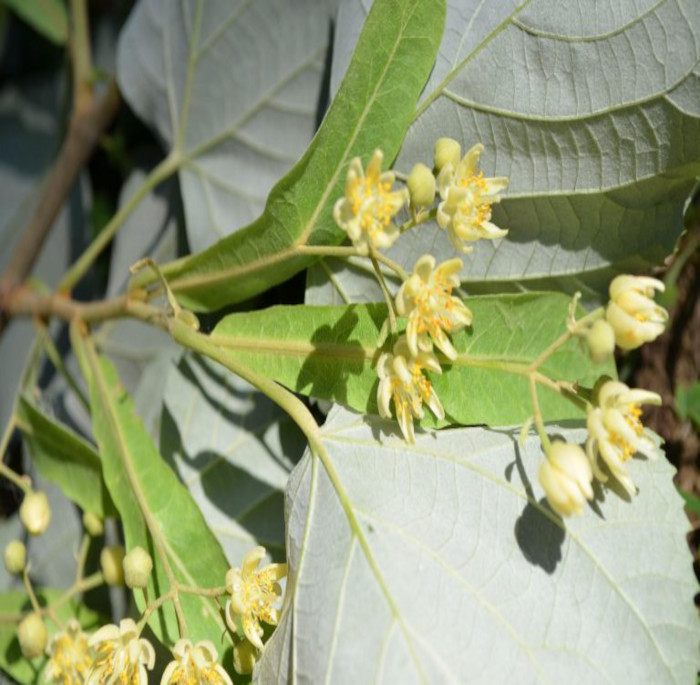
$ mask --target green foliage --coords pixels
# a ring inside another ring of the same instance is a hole
[[[676,391],[676,406],[679,417],[683,419],[690,419],[693,423],[696,429],[700,430],[700,382],[697,382],[690,386],[679,386]]]
[[[297,580],[291,604],[265,652],[258,676],[261,683],[293,683],[301,676],[313,682],[505,682],[513,675],[517,682],[593,681],[674,683],[690,682],[696,673],[697,615],[692,600],[697,588],[683,534],[689,527],[671,480],[673,469],[666,461],[632,460],[630,470],[641,492],[630,506],[618,488],[598,487],[595,502],[580,516],[563,521],[546,506],[536,472],[542,455],[536,437],[519,446],[516,432],[466,428],[424,433],[412,447],[394,436],[389,423],[335,408],[321,432],[327,455],[323,461],[307,453],[290,480],[287,492],[291,570]],[[570,441],[582,441],[586,432],[552,426],[549,431]]]
[[[105,483],[122,518],[127,550],[139,545],[149,552],[154,561],[154,573],[148,587],[149,596],[156,597],[172,589],[168,571],[183,585],[208,588],[222,585],[228,565],[218,542],[209,529],[199,509],[172,471],[163,461],[140,419],[134,414],[132,400],[121,386],[113,365],[106,359],[97,355],[91,342],[83,339],[78,331],[72,329],[72,342],[90,389],[93,429],[102,457]],[[208,639],[217,644],[225,627],[220,615],[218,601],[206,597],[187,595],[180,598],[192,640]],[[172,604],[167,606],[152,617],[150,624],[156,635],[167,644],[172,644],[179,638]],[[143,607],[143,598],[136,592],[136,601]]]
[[[346,168],[353,157],[360,156],[366,161],[377,146],[383,150],[387,161],[392,160],[400,146],[418,97],[433,63],[444,22],[444,1],[389,0],[375,4],[367,19],[344,81],[312,143],[300,161],[272,190],[264,214],[247,228],[221,241],[205,251],[163,267],[163,271],[181,302],[194,310],[215,310],[226,304],[242,301],[288,278],[314,260],[299,253],[298,247],[307,244],[338,244],[345,235],[332,220],[332,205],[343,192]],[[147,274],[133,282],[140,285],[153,279]]]
[[[605,8],[587,2],[553,3],[548,0],[506,0],[486,5],[460,0],[448,0],[447,24],[436,62],[397,159],[396,168],[407,175],[415,162],[431,163],[435,139],[448,135],[461,142],[464,151],[478,141],[486,146],[481,165],[486,176],[509,176],[510,184],[501,203],[494,208],[494,223],[510,230],[508,238],[496,246],[482,244],[466,262],[462,277],[470,293],[553,289],[580,290],[591,300],[601,295],[616,272],[644,272],[671,253],[683,229],[683,209],[700,170],[700,97],[698,75],[700,19],[696,0],[639,3],[625,0]],[[332,71],[335,87],[341,80],[364,19],[363,3],[353,0],[340,7]],[[424,252],[431,252],[439,261],[452,255],[451,245],[434,222],[395,246],[389,255],[408,269]],[[371,279],[336,262],[335,282],[348,293],[372,287]],[[328,294],[315,304],[331,303]]]
[[[319,306],[274,307],[264,311],[230,315],[222,319],[213,331],[212,339],[237,360],[277,380],[296,392],[335,401],[362,412],[376,413],[376,391],[378,382],[375,367],[380,351],[376,344],[387,315],[386,305]],[[566,296],[553,293],[478,297],[465,300],[474,315],[474,325],[452,337],[460,357],[452,364],[445,362],[442,376],[432,374],[431,379],[447,414],[447,423],[506,425],[525,421],[532,413],[526,369],[557,337],[566,332],[565,321],[570,301]],[[556,379],[574,381],[590,388],[602,373],[615,374],[612,364],[594,365],[578,341],[570,341],[544,364],[541,370]],[[546,420],[581,418],[582,412],[547,388],[540,390],[542,409]]]
[[[293,466],[301,456],[305,447],[303,436],[293,421],[266,396],[217,364],[195,355],[183,355],[179,363],[170,365],[167,373],[160,438],[161,452],[180,476],[232,563],[239,564],[251,547],[261,543],[277,560],[284,561],[285,534],[284,527],[284,489]]]
[[[100,458],[92,446],[69,429],[48,416],[31,403],[27,397],[19,396],[17,408],[18,424],[29,447],[34,465],[42,476],[60,486],[64,494],[86,511],[92,512],[101,518],[117,514],[103,480]]]
[[[12,10],[38,32],[54,43],[64,45],[68,38],[68,16],[64,0],[1,0],[1,4],[3,4]]]

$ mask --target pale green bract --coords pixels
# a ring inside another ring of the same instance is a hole
[[[494,207],[494,223],[511,231],[499,245],[482,243],[466,261],[461,280],[470,293],[551,288],[583,291],[591,300],[604,291],[614,272],[639,272],[661,262],[673,249],[681,231],[684,204],[700,171],[700,42],[700,15],[696,0],[651,0],[604,3],[587,0],[509,0],[497,3],[451,0],[439,55],[396,163],[396,169],[407,174],[415,162],[431,164],[435,139],[448,135],[460,141],[464,151],[476,142],[483,142],[482,168],[485,176],[509,176],[510,184],[501,203]],[[433,223],[415,228],[388,253],[409,270],[421,255],[429,251],[439,261],[454,254],[444,233]],[[339,7],[332,85],[338,84],[365,13],[359,0],[348,0]],[[339,288],[350,294],[361,293],[365,302],[378,299],[372,280],[328,260]],[[320,293],[317,287],[306,300],[315,304],[334,302],[330,284]],[[315,267],[312,283],[329,279]]]
[[[538,439],[530,438],[523,449],[517,445],[517,431],[466,428],[422,434],[413,447],[398,439],[388,423],[335,408],[321,432],[328,459],[326,465],[308,452],[293,474],[287,489],[288,550],[291,576],[296,582],[286,613],[266,649],[257,674],[259,683],[316,682],[348,683],[549,682],[624,682],[689,683],[695,678],[697,642],[700,632],[692,598],[697,588],[682,531],[689,527],[672,481],[673,469],[666,461],[633,460],[630,470],[641,491],[631,505],[614,491],[597,486],[595,502],[582,515],[562,522],[546,505],[536,475],[541,455]],[[550,434],[581,442],[586,432],[550,426]]]
[[[262,212],[270,188],[302,154],[314,134],[325,56],[330,36],[328,0],[265,0],[233,3],[219,0],[141,0],[121,35],[118,56],[118,74],[121,91],[139,116],[155,128],[169,150],[180,156],[180,174],[191,251],[197,252],[255,219]]]

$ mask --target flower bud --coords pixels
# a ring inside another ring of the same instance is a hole
[[[100,557],[100,562],[105,581],[109,585],[124,585],[124,575],[123,562],[125,554],[124,547],[120,545],[114,546],[107,546],[103,548]]]
[[[20,519],[28,533],[35,536],[41,535],[48,528],[51,518],[51,512],[48,500],[44,492],[30,492],[25,495],[19,511]]]
[[[629,275],[622,275],[614,278],[609,287],[610,300],[606,309],[606,319],[613,328],[617,345],[624,350],[636,349],[646,342],[651,342],[663,333],[668,317],[667,311],[655,303],[653,299],[655,290],[663,292],[665,288],[664,283],[656,279],[648,277],[637,277]]]
[[[123,567],[125,584],[130,588],[143,588],[147,585],[153,566],[152,558],[142,547],[138,546],[130,551],[123,559]]]
[[[234,645],[233,654],[234,669],[237,673],[243,675],[252,673],[257,657],[257,650],[246,638]]]
[[[102,520],[96,515],[90,512],[85,512],[83,515],[83,525],[91,537],[98,537],[104,533],[104,526]]]
[[[595,322],[589,331],[586,338],[591,359],[596,363],[600,363],[611,357],[614,351],[615,343],[615,334],[611,325],[606,321],[601,319]]]
[[[458,163],[461,156],[461,146],[456,140],[445,137],[437,140],[434,147],[434,166],[437,172],[438,172],[450,162],[455,167]]]
[[[436,191],[436,180],[431,170],[423,164],[417,163],[413,168],[408,177],[407,184],[410,196],[410,200],[412,208],[425,208],[430,206],[434,202]]]
[[[43,654],[48,639],[48,635],[46,627],[40,616],[36,613],[32,613],[25,617],[20,623],[18,629],[18,639],[23,656],[28,659],[33,659]]]
[[[26,547],[20,540],[12,540],[6,547],[4,553],[4,562],[6,570],[11,574],[15,575],[19,574],[24,570],[26,561]]]
[[[549,503],[553,510],[563,516],[568,516],[574,513],[581,514],[585,500],[592,500],[594,495],[591,484],[593,477],[592,469],[586,454],[579,445],[564,442],[560,440],[554,440],[551,445],[549,450],[539,469],[539,481],[544,489]]]

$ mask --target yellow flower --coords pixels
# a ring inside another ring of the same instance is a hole
[[[194,647],[189,639],[179,639],[172,650],[176,660],[169,663],[162,675],[160,685],[232,685],[232,680],[218,662],[218,654],[213,644],[209,641],[201,641]]]
[[[453,360],[457,357],[457,353],[446,334],[460,330],[472,322],[472,313],[459,298],[452,296],[452,290],[460,285],[458,274],[462,267],[462,261],[458,259],[447,260],[435,268],[435,259],[430,255],[423,255],[414,266],[413,273],[401,286],[396,296],[396,306],[399,314],[408,317],[406,337],[411,356],[417,357],[419,349],[425,352],[431,352],[433,342],[448,358]]]
[[[60,683],[64,685],[78,685],[84,683],[88,672],[92,666],[93,660],[88,643],[88,637],[82,630],[77,620],[71,618],[65,630],[55,633],[49,642],[46,652],[49,658],[44,671],[44,681],[49,682]]]
[[[226,587],[231,596],[226,605],[225,612],[227,624],[233,632],[237,632],[237,620],[240,616],[245,635],[252,644],[259,649],[263,648],[262,636],[263,632],[260,621],[277,626],[281,612],[275,606],[279,602],[282,592],[278,581],[287,575],[287,564],[270,564],[258,570],[258,565],[266,553],[265,547],[258,546],[244,557],[241,568],[231,568],[226,575]]]
[[[152,670],[155,662],[155,653],[153,647],[146,639],[140,638],[137,627],[132,619],[123,619],[118,626],[111,624],[101,627],[88,641],[88,645],[96,651],[96,656],[86,681],[87,685],[111,685],[116,682],[122,685],[147,685],[148,681],[146,669]]]
[[[636,494],[636,489],[624,465],[635,453],[639,452],[650,458],[656,458],[658,449],[654,441],[645,431],[640,418],[642,412],[640,404],[661,404],[661,397],[656,393],[640,389],[631,389],[623,383],[616,381],[608,381],[599,388],[597,405],[588,410],[587,423],[589,435],[585,446],[596,478],[604,482],[607,478],[598,465],[598,456],[602,457],[611,472],[630,495]]]
[[[393,354],[385,353],[380,356],[377,365],[377,372],[380,380],[377,397],[379,413],[383,418],[392,418],[390,403],[393,398],[393,401],[400,428],[408,444],[414,444],[414,433],[413,418],[422,419],[424,414],[422,405],[425,401],[437,419],[444,419],[444,410],[430,382],[422,373],[426,369],[441,374],[441,367],[435,356],[428,352],[419,352],[415,357],[411,355],[406,336],[398,340],[393,349]]]
[[[629,275],[622,275],[614,278],[609,287],[610,301],[606,310],[606,319],[613,328],[617,345],[626,351],[640,347],[643,343],[652,341],[663,333],[668,317],[667,311],[653,301],[654,290],[664,291],[664,284],[659,280],[649,277],[637,277]]]
[[[484,148],[482,144],[477,144],[457,163],[449,161],[444,164],[438,176],[438,187],[442,200],[438,207],[437,220],[440,227],[447,230],[452,243],[457,250],[467,253],[473,250],[464,243],[487,239],[495,239],[505,236],[508,231],[500,229],[491,222],[492,204],[501,200],[497,194],[507,187],[509,179],[502,177],[484,178],[483,173],[476,171],[480,156]]]
[[[546,493],[547,499],[552,509],[562,516],[569,516],[574,513],[581,514],[586,500],[591,500],[594,495],[591,484],[593,477],[591,466],[582,448],[578,445],[557,440],[553,441],[539,470],[539,480]]]
[[[375,150],[365,173],[359,158],[354,158],[351,162],[347,173],[344,198],[339,199],[335,204],[333,212],[336,223],[346,232],[357,249],[367,255],[371,249],[389,248],[399,236],[399,229],[392,223],[392,219],[408,200],[408,193],[406,189],[391,192],[395,178],[393,172],[381,172],[383,153],[379,150]]]

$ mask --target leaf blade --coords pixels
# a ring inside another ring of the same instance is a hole
[[[361,156],[366,160],[375,148],[380,147],[389,161],[398,150],[414,106],[432,64],[443,26],[444,4],[441,0],[422,2],[415,0],[383,0],[377,3],[367,22],[343,86],[330,108],[313,142],[297,165],[273,189],[263,216],[245,229],[223,240],[204,252],[164,266],[163,271],[173,290],[185,305],[197,310],[209,310],[246,299],[298,272],[314,259],[300,254],[296,247],[305,244],[337,244],[345,236],[332,219],[332,204],[342,193],[343,173],[351,158]],[[150,282],[151,276],[146,275],[133,281],[135,286]]]
[[[292,682],[302,673],[315,681],[351,678],[358,682],[460,682],[482,679],[502,683],[516,673],[519,682],[557,681],[575,671],[582,680],[616,680],[633,670],[637,679],[676,683],[694,677],[693,653],[699,630],[692,602],[696,588],[684,539],[687,526],[667,462],[633,460],[630,465],[641,492],[630,505],[611,490],[599,490],[595,509],[563,522],[545,505],[535,472],[542,453],[534,436],[519,451],[515,433],[469,428],[425,434],[411,448],[385,432],[388,423],[335,409],[321,433],[327,456],[322,462],[308,453],[292,476],[287,495],[290,547],[290,577],[294,579],[294,594],[260,664],[261,681]],[[581,440],[584,431],[549,427],[573,442]],[[634,541],[641,528],[646,531],[643,554]],[[625,624],[625,640],[619,640],[618,626]],[[380,589],[382,583],[388,588],[391,602]]]
[[[294,391],[337,402],[366,413],[376,413],[377,376],[374,368],[381,350],[375,346],[387,314],[385,304],[362,305],[274,307],[264,311],[228,315],[219,322],[212,333],[212,341],[245,364],[272,377]],[[476,297],[466,301],[474,315],[474,326],[453,336],[453,342],[460,355],[454,364],[445,361],[442,376],[432,374],[431,379],[446,411],[449,423],[507,425],[525,421],[532,413],[525,369],[565,330],[565,321],[570,301],[566,296],[551,293]],[[612,364],[593,365],[575,341],[570,341],[543,366],[542,370],[555,378],[590,385],[603,373],[615,374]],[[580,417],[581,411],[549,390],[542,390],[540,397],[543,414],[552,421]],[[433,425],[428,418],[423,425]]]
[[[229,567],[218,542],[209,529],[199,509],[170,468],[164,463],[143,424],[134,413],[132,400],[120,384],[114,367],[106,358],[98,356],[91,344],[74,326],[71,332],[73,346],[89,385],[94,432],[102,458],[105,481],[122,520],[128,550],[138,545],[150,553],[154,563],[154,571],[148,585],[151,596],[159,596],[173,588],[169,578],[171,572],[178,583],[198,587],[219,587]],[[183,611],[193,639],[208,639],[217,644],[225,627],[218,602],[213,599],[179,593]],[[150,624],[157,636],[166,644],[174,644],[179,635],[172,606],[168,605],[151,616]],[[137,593],[136,599],[143,608],[143,599]],[[196,554],[191,547],[197,545]]]

